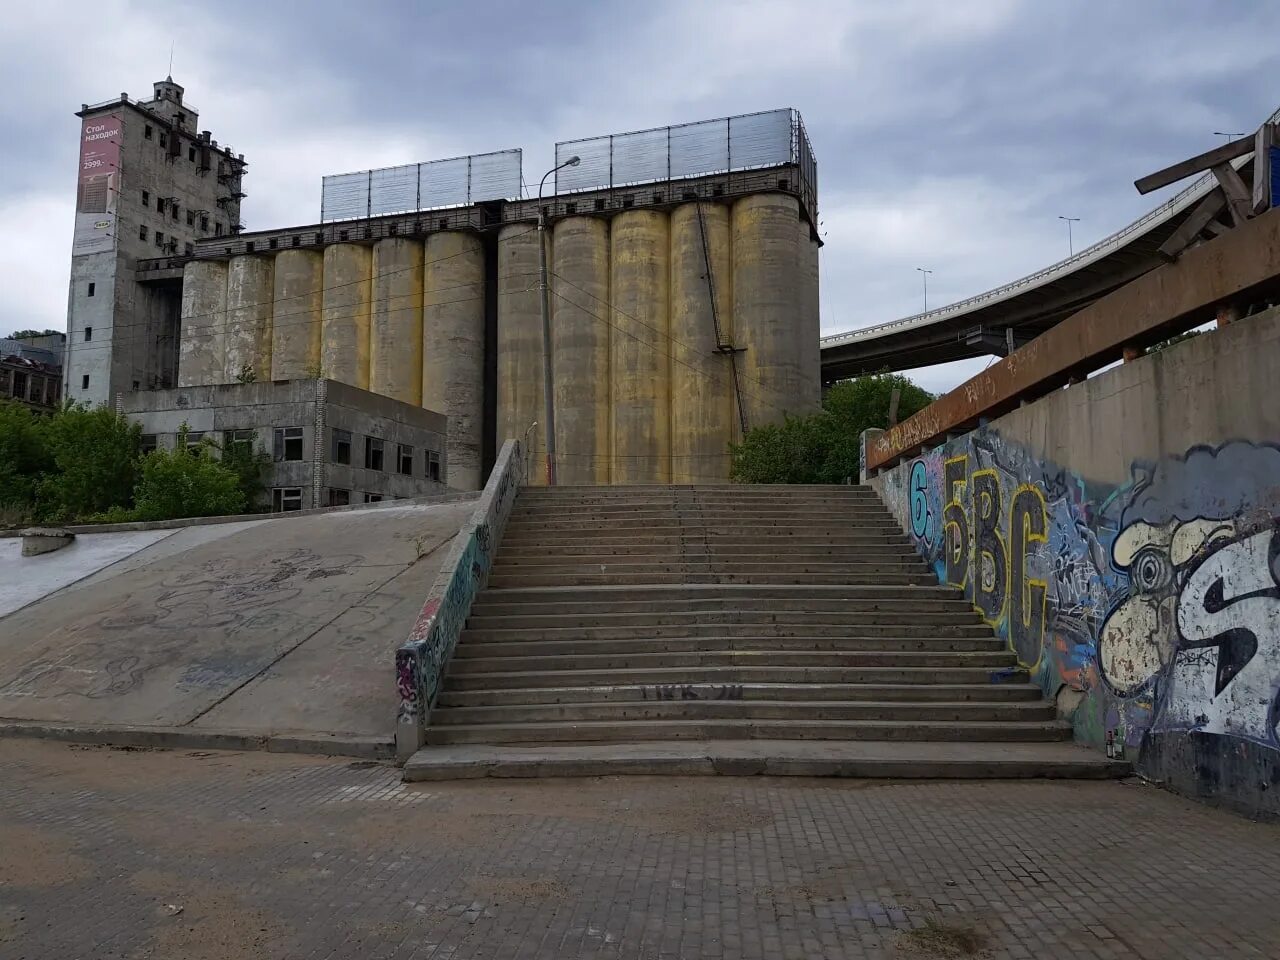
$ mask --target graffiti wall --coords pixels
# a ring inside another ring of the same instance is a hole
[[[1077,739],[1100,747],[1113,736],[1143,774],[1189,794],[1220,800],[1246,812],[1280,813],[1280,447],[1244,441],[1188,448],[1151,462],[1133,462],[1123,483],[1102,485],[1038,458],[994,429],[981,429],[898,465],[872,481],[941,582],[959,587],[1073,726]]]

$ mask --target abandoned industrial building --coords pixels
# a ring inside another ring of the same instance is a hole
[[[726,481],[730,445],[752,427],[815,410],[820,402],[816,166],[801,116],[791,108],[557,144],[551,196],[527,199],[520,149],[325,177],[318,223],[245,233],[239,217],[247,162],[200,130],[182,87],[166,77],[146,103],[120,98],[82,110],[82,183],[72,272],[65,385],[71,399],[138,409],[145,391],[235,383],[324,379],[447,417],[447,483],[455,489],[479,489],[504,438],[527,437],[540,458],[545,450],[543,310],[548,313],[558,469],[561,482],[617,484]],[[539,281],[545,255],[547,290]]]

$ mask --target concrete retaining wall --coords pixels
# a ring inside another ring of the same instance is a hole
[[[396,728],[396,755],[402,762],[423,744],[425,727],[441,686],[446,666],[453,653],[475,597],[483,590],[504,530],[518,494],[528,475],[528,464],[522,444],[517,440],[507,440],[501,449],[487,483],[468,522],[458,532],[409,637],[396,654],[396,683],[400,700]]]
[[[1280,815],[1280,410],[1271,393],[1280,378],[1280,310],[1272,310],[1158,352],[1062,390],[903,462],[871,481],[941,581],[960,587],[1074,726],[1076,738],[1099,747],[1114,737],[1144,775],[1180,791],[1252,814]]]

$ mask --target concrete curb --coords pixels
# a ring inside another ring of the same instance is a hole
[[[141,532],[254,521],[290,519],[324,514],[366,510],[383,510],[401,508],[408,506],[425,506],[478,499],[481,491],[459,491],[438,496],[407,498],[385,501],[374,504],[356,504],[344,506],[310,508],[302,510],[276,513],[271,512],[164,520],[93,524],[67,524],[60,527],[74,534],[129,532]],[[19,537],[23,532],[18,529],[0,530],[0,537]]]
[[[394,742],[390,737],[328,736],[321,734],[260,734],[232,731],[203,731],[190,728],[112,725],[69,725],[10,720],[0,722],[0,738],[42,739],[73,743],[169,749],[201,749],[325,755],[387,760],[394,756]]]
[[[581,746],[572,752],[552,749],[480,747],[476,750],[425,748],[408,761],[402,770],[405,782],[493,778],[591,777],[629,775],[644,776],[789,776],[831,778],[903,780],[1118,779],[1132,774],[1131,764],[1090,757],[1070,758],[1061,756],[1000,758],[994,757],[892,757],[860,756],[828,757],[755,753],[738,749],[676,751],[665,745],[653,751],[619,751],[612,755],[589,755],[604,752]]]

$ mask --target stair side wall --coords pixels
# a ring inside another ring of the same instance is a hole
[[[1280,409],[1270,396],[1280,374],[1280,313],[1273,309],[1138,359],[1060,391],[917,455],[870,481],[942,583],[958,586],[1072,723],[1077,740],[1102,748],[1112,738],[1145,776],[1186,794],[1254,815],[1280,816],[1280,736]]]

